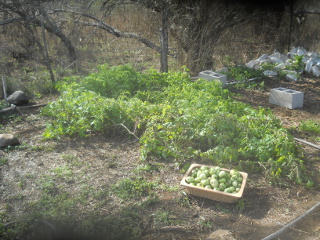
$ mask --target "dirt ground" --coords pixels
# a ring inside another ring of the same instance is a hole
[[[142,216],[150,221],[145,225],[144,239],[171,239],[199,240],[208,237],[211,232],[220,229],[228,230],[236,240],[254,240],[261,239],[277,231],[303,214],[320,201],[320,192],[319,187],[310,190],[294,185],[286,187],[271,186],[269,182],[258,174],[250,173],[242,200],[238,203],[229,204],[209,200],[198,197],[186,195],[184,189],[178,185],[184,174],[172,163],[152,163],[160,167],[151,173],[147,177],[158,180],[165,184],[175,187],[179,190],[172,191],[158,190],[159,201],[149,211],[149,216]],[[36,190],[36,181],[55,167],[64,166],[74,159],[83,164],[73,165],[73,172],[90,185],[99,188],[114,184],[120,179],[136,174],[133,170],[141,163],[139,159],[139,143],[136,141],[99,135],[93,135],[88,138],[78,139],[62,138],[58,140],[43,141],[41,135],[45,128],[46,121],[39,113],[40,108],[21,109],[21,119],[0,122],[5,132],[15,134],[26,148],[0,152],[9,164],[0,165],[0,212],[6,211],[15,216],[19,216],[25,211],[26,203],[34,201],[38,198],[40,193]],[[311,119],[320,121],[320,80],[306,78],[298,82],[281,82],[274,80],[266,81],[264,90],[233,90],[240,94],[234,98],[254,106],[260,106],[270,108],[279,118],[286,127],[296,126],[302,120]],[[281,240],[320,240],[320,209],[319,207],[275,239]],[[291,110],[269,104],[268,100],[270,89],[275,87],[282,87],[294,89],[305,93],[303,109]],[[320,151],[305,144],[300,144],[305,150],[306,165],[310,171],[320,171]],[[102,214],[113,212],[121,205],[121,201],[113,196],[106,196],[106,203],[100,210]],[[168,222],[155,223],[148,218],[160,209],[165,210],[170,213]],[[93,200],[78,211],[88,211],[95,208],[96,200]],[[70,184],[71,191],[76,192],[79,186],[76,182]],[[295,137],[309,140],[308,136],[295,135]],[[39,99],[35,103],[41,103],[48,99]],[[292,130],[294,135],[300,133]]]

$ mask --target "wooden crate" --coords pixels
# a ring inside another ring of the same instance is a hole
[[[187,193],[193,195],[213,200],[221,202],[232,203],[236,202],[242,197],[246,183],[247,178],[248,174],[244,172],[240,172],[241,175],[243,179],[239,192],[235,194],[227,193],[210,189],[199,187],[193,186],[189,184],[185,181],[186,179],[190,174],[193,169],[198,168],[202,166],[213,167],[213,166],[197,164],[193,163],[190,167],[182,179],[180,185],[186,188]],[[220,169],[223,170],[227,172],[231,172],[229,171],[231,170],[222,168]]]

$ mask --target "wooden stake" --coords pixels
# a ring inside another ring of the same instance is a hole
[[[4,75],[3,74],[2,79],[3,89],[5,102],[6,106],[9,106],[9,104],[7,100],[7,96],[6,83],[6,76]]]

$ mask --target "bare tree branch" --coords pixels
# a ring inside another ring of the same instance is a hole
[[[320,16],[320,10],[301,10],[297,11],[294,11],[295,16],[296,15],[303,14],[319,14]]]
[[[39,27],[41,27],[41,20],[31,14],[27,11],[24,11],[19,8],[23,6],[23,4],[16,2],[12,4],[9,4],[2,1],[0,1],[0,7],[5,10],[21,17],[12,18],[7,20],[4,20],[0,22],[1,23],[6,24],[16,22],[22,22],[22,21],[26,22],[31,23]],[[67,48],[69,53],[70,62],[72,62],[72,63],[76,61],[76,55],[75,50],[72,43],[68,37],[61,31],[61,29],[50,21],[46,14],[45,13],[46,21],[44,24],[44,28],[49,32],[55,35],[60,38]]]
[[[29,21],[33,18],[20,17],[16,17],[18,18],[5,19],[7,20],[0,21],[0,25],[4,25],[18,22],[25,21]]]
[[[78,21],[81,23],[87,26],[97,27],[104,30],[113,35],[117,37],[135,39],[144,44],[148,47],[155,50],[160,53],[161,53],[161,48],[160,46],[145,38],[136,33],[128,32],[123,32],[105,23],[99,19],[98,18],[86,13],[83,13],[74,11],[66,10],[56,9],[52,11],[55,12],[63,12],[82,15],[83,16],[93,20],[97,22]],[[175,57],[175,55],[171,53],[167,54],[170,56]]]

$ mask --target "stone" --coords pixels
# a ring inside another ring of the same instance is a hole
[[[224,72],[228,72],[228,68],[227,67],[223,67],[215,71],[218,73]]]
[[[225,88],[226,84],[227,76],[223,74],[217,73],[210,70],[205,70],[207,71],[203,71],[198,74],[198,77],[201,78],[206,79],[210,81],[215,80],[219,80],[221,83],[223,88],[224,86]]]
[[[275,69],[281,69],[282,70],[286,68],[286,64],[285,63],[281,63],[277,65],[276,64]]]
[[[218,230],[214,232],[207,238],[205,239],[207,240],[236,240],[231,234],[229,231],[225,230]]]
[[[257,62],[256,60],[252,60],[245,65],[249,68],[253,68],[255,64],[256,66]]]
[[[312,73],[315,77],[319,77],[320,76],[320,72],[318,67],[317,66],[313,66],[311,70]]]
[[[262,73],[264,76],[271,77],[275,77],[279,74],[275,71],[269,70],[267,70]]]
[[[273,104],[291,109],[302,108],[303,106],[304,93],[295,90],[279,87],[280,88],[275,88],[270,90],[269,103]]]
[[[264,59],[259,62],[259,66],[260,65],[266,64],[271,62],[270,58],[269,57],[265,59]]]
[[[18,105],[22,105],[27,103],[29,102],[29,98],[26,96],[24,92],[19,90],[20,91],[15,91],[14,93],[9,96],[8,97],[7,99],[10,104]]]
[[[304,48],[300,47],[299,46],[295,54],[299,56],[305,55],[307,52]]]
[[[318,54],[315,52],[307,52],[306,56],[307,54],[307,56],[312,58],[316,58]]]
[[[289,73],[285,75],[285,79],[289,81],[297,81],[298,79],[297,75]]]
[[[280,64],[285,62],[280,58],[276,57],[275,57],[270,57],[270,59],[271,63],[276,64]]]
[[[313,59],[311,58],[307,61],[306,62],[306,67],[305,68],[306,72],[311,73],[313,63]]]
[[[259,63],[262,61],[267,59],[268,58],[268,54],[264,54],[260,56],[257,60]]]
[[[18,139],[12,134],[0,134],[0,148],[4,148],[10,146],[15,146],[20,145],[20,143]]]

